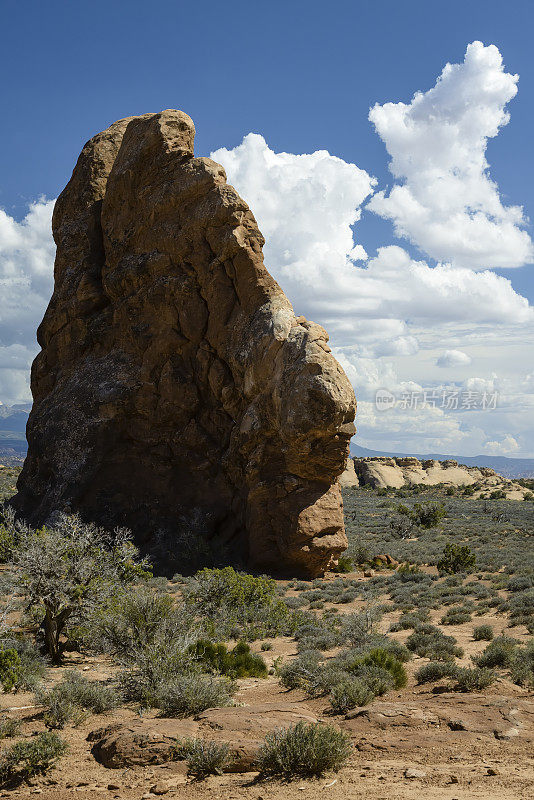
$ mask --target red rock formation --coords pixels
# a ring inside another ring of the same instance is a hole
[[[106,526],[119,524],[131,527],[142,544],[162,530],[167,538],[203,535],[238,544],[250,565],[267,569],[287,568],[317,575],[346,547],[338,476],[344,471],[356,402],[350,382],[328,348],[326,331],[294,314],[290,302],[263,265],[262,236],[250,209],[227,182],[223,168],[209,159],[193,157],[194,124],[184,112],[170,110],[119,121],[86,143],[70,181],[55,205],[53,228],[57,249],[54,293],[37,335],[42,349],[32,368],[33,409],[28,424],[29,451],[13,503],[30,522],[41,523],[56,509],[73,510]]]

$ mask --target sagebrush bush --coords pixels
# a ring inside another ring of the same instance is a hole
[[[466,623],[471,620],[471,613],[467,609],[461,608],[451,608],[446,611],[446,613],[441,617],[440,624],[445,625],[457,625]]]
[[[477,667],[471,668],[467,667],[462,669],[458,667],[455,671],[453,676],[456,681],[456,690],[467,692],[476,691],[480,691],[486,688],[494,682],[496,677],[494,672],[490,669]]]
[[[0,715],[0,740],[13,737],[19,734],[21,726],[21,721],[13,718],[10,718],[5,715]]]
[[[433,660],[439,661],[452,660],[455,656],[459,657],[463,657],[463,650],[458,646],[454,637],[445,635],[441,630],[429,624],[424,624],[416,628],[406,641],[406,647],[421,657],[427,657]]]
[[[205,740],[201,738],[191,738],[178,741],[176,745],[176,757],[182,759],[186,760],[188,767],[188,773],[198,780],[200,780],[210,775],[221,774],[224,768],[229,761],[229,745],[224,742],[216,742],[212,740]]]
[[[319,723],[300,722],[290,728],[277,730],[267,735],[258,755],[258,764],[261,777],[280,776],[285,778],[319,776],[328,770],[338,771],[351,756],[352,748],[349,735],[333,726]]]
[[[456,671],[456,667],[454,663],[449,661],[431,661],[418,669],[415,674],[415,679],[419,685],[426,683],[436,682],[446,677],[452,677]]]
[[[89,712],[100,714],[113,709],[120,703],[120,696],[117,691],[100,683],[90,680],[75,670],[70,670],[64,673],[63,679],[49,690],[41,689],[36,692],[36,702],[46,708],[44,720],[47,727],[60,729],[69,723],[76,725],[81,723]]]
[[[0,781],[5,784],[11,781],[28,779],[36,775],[47,773],[67,750],[67,745],[56,733],[47,732],[41,733],[29,740],[18,741],[3,751],[0,756]]]
[[[156,692],[155,701],[164,716],[181,718],[197,714],[209,708],[228,706],[232,704],[232,697],[238,687],[227,678],[221,678],[205,675],[182,675],[173,680],[160,685]]]
[[[473,662],[479,667],[496,668],[494,667],[503,668],[509,667],[512,661],[513,657],[518,645],[518,640],[504,635],[493,639],[487,647],[479,655],[472,658]]]
[[[330,692],[329,699],[333,712],[338,714],[342,714],[356,707],[364,706],[373,700],[375,696],[367,683],[360,678],[347,676],[337,684],[333,686]]]
[[[530,688],[534,688],[534,640],[530,640],[525,647],[517,648],[513,654],[510,664],[510,675],[513,682],[519,685]]]
[[[473,633],[473,639],[476,641],[489,641],[493,640],[494,636],[494,632],[492,626],[488,624],[483,624],[485,625],[475,626]]]
[[[301,688],[307,690],[316,684],[317,680],[317,675],[320,669],[320,664],[321,654],[317,651],[305,651],[297,656],[294,660],[282,665],[279,672],[280,680],[281,684],[289,689],[294,689]]]

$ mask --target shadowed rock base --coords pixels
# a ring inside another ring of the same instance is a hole
[[[351,384],[329,350],[327,333],[319,326],[294,315],[290,302],[263,265],[262,238],[250,209],[227,182],[223,168],[209,159],[193,157],[194,125],[184,112],[170,110],[119,121],[86,143],[69,183],[56,202],[52,226],[57,247],[54,293],[37,335],[42,349],[32,367],[33,408],[28,425],[29,450],[13,505],[33,524],[44,522],[54,510],[74,511],[105,526],[130,526],[140,544],[149,546],[157,536],[171,544],[202,536],[230,544],[252,567],[320,574],[346,547],[338,476],[343,472],[354,427],[355,401]]]

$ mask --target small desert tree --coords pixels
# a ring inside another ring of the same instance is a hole
[[[80,621],[115,594],[127,583],[147,574],[147,562],[141,559],[128,531],[119,528],[111,534],[91,524],[85,524],[76,516],[61,515],[56,526],[35,531],[24,526],[19,526],[16,546],[13,550],[11,564],[19,588],[25,597],[27,608],[42,608],[45,649],[50,658],[56,663],[60,660],[62,651],[60,638],[66,626]]]

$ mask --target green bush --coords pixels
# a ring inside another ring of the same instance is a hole
[[[443,504],[433,503],[425,504],[415,503],[412,510],[411,515],[417,525],[427,529],[436,527],[445,516],[447,514]]]
[[[12,781],[28,779],[38,774],[43,774],[50,770],[67,750],[67,744],[55,733],[48,732],[39,734],[30,740],[16,742],[8,748],[4,750],[0,756],[0,779],[4,784]]]
[[[204,675],[182,675],[173,680],[163,684],[157,690],[155,699],[157,707],[161,709],[164,716],[182,718],[195,715],[209,708],[228,706],[232,704],[232,697],[238,687],[227,678],[220,678]]]
[[[0,641],[0,678],[4,691],[34,690],[46,672],[44,661],[36,650],[32,643],[20,636],[8,635]]]
[[[285,778],[319,776],[327,770],[339,771],[351,755],[352,747],[349,735],[332,726],[319,723],[307,723],[302,721],[289,728],[277,730],[267,735],[258,755],[258,764],[261,777],[280,776]]]
[[[492,626],[488,624],[483,624],[485,625],[475,626],[473,633],[473,639],[476,641],[483,641],[481,640],[489,641],[493,640],[494,636],[494,632]]]
[[[437,567],[440,573],[449,573],[470,572],[474,569],[476,562],[476,555],[471,552],[469,546],[465,545],[462,546],[449,543],[444,548],[442,557],[437,563]]]
[[[417,670],[415,674],[415,678],[418,684],[430,683],[438,681],[446,677],[451,677],[455,674],[456,668],[455,664],[453,662],[443,661],[432,661],[429,663],[424,665]]]
[[[478,667],[496,668],[506,668],[510,666],[518,645],[518,641],[514,638],[504,635],[494,639],[478,656],[474,656],[472,660]]]
[[[342,714],[356,707],[364,706],[373,700],[375,696],[367,683],[359,677],[347,677],[335,685],[331,690],[329,697],[330,702],[333,712],[337,714]]]
[[[354,564],[352,558],[346,555],[341,555],[338,559],[337,565],[334,567],[333,571],[337,573],[351,573],[354,569]]]
[[[11,648],[0,651],[0,679],[4,692],[8,692],[12,691],[16,684],[19,676],[20,668],[20,659],[18,654],[15,649]]]
[[[193,738],[180,740],[176,746],[176,757],[187,761],[188,769],[188,773],[198,780],[201,780],[209,775],[222,774],[224,767],[229,763],[229,745],[223,742],[219,743],[214,741],[205,740],[201,738]]]
[[[286,633],[290,622],[290,612],[286,604],[277,594],[276,582],[271,578],[236,572],[231,566],[223,569],[204,569],[197,573],[184,593],[186,602],[202,624],[210,638],[244,638],[251,640]]]
[[[36,694],[36,702],[46,708],[44,719],[47,728],[63,728],[69,723],[76,725],[80,724],[85,718],[88,712],[100,714],[113,709],[120,703],[120,697],[116,691],[97,682],[91,681],[75,670],[65,672],[62,680],[49,690],[40,689]]]
[[[405,687],[407,682],[407,673],[402,663],[390,652],[383,648],[375,648],[349,666],[347,670],[356,675],[364,675],[366,674],[362,667],[367,667],[374,666],[384,670],[392,676],[394,688],[399,689]],[[382,694],[385,692],[375,692],[375,694]]]
[[[262,657],[258,654],[251,653],[249,644],[239,641],[230,652],[223,643],[215,644],[205,639],[201,639],[189,648],[194,660],[201,666],[202,671],[218,673],[232,678],[255,677],[267,677],[267,667]]]

